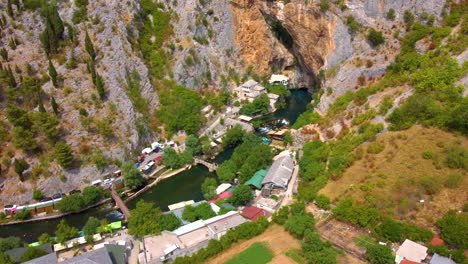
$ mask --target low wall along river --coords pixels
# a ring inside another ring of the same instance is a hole
[[[133,200],[128,202],[127,205],[130,210],[135,208],[138,201],[143,200],[153,203],[163,211],[168,211],[168,205],[182,201],[191,200],[198,201],[203,200],[203,196],[201,192],[201,185],[206,177],[216,177],[215,172],[209,172],[207,168],[202,165],[198,165],[193,167],[189,170],[184,171],[170,178],[164,180],[159,183]],[[0,226],[0,237],[16,236],[30,243],[35,242],[42,233],[47,233],[53,235],[57,226],[61,219],[65,219],[69,225],[73,226],[81,230],[89,217],[95,217],[99,219],[107,218],[110,222],[121,220],[124,216],[118,211],[113,209],[113,204],[104,204],[106,205],[91,209],[79,214],[68,215],[62,218],[7,226]],[[292,95],[287,100],[287,107],[265,116],[261,119],[267,122],[272,120],[285,119],[291,123],[295,122],[300,113],[304,112],[311,99],[310,94],[305,90],[292,90]],[[215,162],[220,164],[225,160],[229,159],[234,149],[228,149],[216,157]]]

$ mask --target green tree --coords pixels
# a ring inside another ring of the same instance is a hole
[[[38,240],[41,245],[49,243],[53,243],[54,242],[54,238],[52,237],[47,233],[44,233],[39,236]]]
[[[57,115],[59,114],[58,107],[58,103],[57,105],[56,101],[54,97],[51,97],[51,104],[54,114]]]
[[[21,262],[25,262],[30,260],[35,259],[48,254],[47,252],[37,247],[31,247],[21,256],[20,260]]]
[[[73,162],[74,158],[71,148],[65,143],[61,142],[59,142],[55,144],[55,156],[59,164],[64,168],[70,168]]]
[[[14,264],[15,262],[13,258],[6,254],[2,252],[0,252],[0,263],[7,264]]]
[[[398,242],[402,240],[404,235],[403,232],[403,225],[394,220],[390,219],[387,219],[380,225],[376,228],[376,233],[380,236],[393,242]]]
[[[13,164],[14,166],[14,170],[17,174],[19,177],[20,181],[24,181],[23,174],[24,171],[29,168],[29,164],[23,159],[15,159]]]
[[[445,216],[436,222],[437,226],[441,229],[441,238],[443,239],[450,245],[456,246],[458,248],[463,250],[468,249],[468,241],[463,234],[468,234],[468,214],[462,213],[458,213],[452,210],[448,212]]]
[[[137,204],[135,209],[131,211],[131,215],[128,220],[128,230],[129,234],[137,237],[141,238],[146,235],[157,235],[161,233],[160,219],[162,214],[159,208],[155,208],[153,204],[140,200]]]
[[[64,197],[56,204],[56,208],[61,212],[69,212],[78,211],[84,207],[84,202],[79,194],[73,194]]]
[[[104,100],[105,94],[105,88],[104,81],[100,75],[98,74],[96,74],[96,77],[95,86],[97,90],[99,96],[101,100]]]
[[[394,257],[393,257],[391,248],[387,246],[376,244],[367,247],[365,256],[367,260],[368,260],[373,264],[393,264],[394,262]]]
[[[85,236],[86,241],[90,244],[93,240],[93,235],[95,235],[98,231],[98,227],[100,226],[100,222],[97,218],[93,217],[89,217],[87,221],[82,230]]]
[[[387,19],[392,20],[394,20],[396,16],[395,14],[395,10],[392,8],[390,8],[387,13],[386,15]]]
[[[172,213],[167,213],[169,214],[163,214],[160,219],[160,223],[161,229],[162,230],[172,231],[178,228],[181,224],[181,222],[179,218]]]
[[[407,27],[410,28],[414,23],[415,18],[413,13],[409,10],[405,10],[404,15],[404,21]]]
[[[49,69],[49,75],[52,81],[54,87],[57,88],[58,88],[57,75],[58,77],[58,75],[54,66],[51,60],[49,58],[49,66],[48,71]]]
[[[55,115],[44,112],[37,112],[32,115],[33,127],[36,130],[42,133],[47,139],[50,143],[55,143],[58,138],[59,134],[57,126],[59,125],[59,121]]]
[[[230,201],[233,205],[238,206],[244,205],[251,200],[253,196],[253,192],[249,186],[243,185],[239,185],[234,191],[232,196],[230,199]]]
[[[318,207],[323,208],[321,209],[329,210],[330,208],[331,201],[330,200],[328,197],[322,194],[319,194],[315,199],[315,201]]]
[[[96,203],[100,200],[102,199],[103,195],[102,187],[88,186],[84,188],[82,194],[82,198],[85,205],[88,206]]]
[[[34,137],[34,133],[29,129],[24,128],[24,127],[19,126],[14,128],[13,133],[13,142],[12,142],[15,147],[22,149],[26,151],[32,151],[37,149],[38,148],[38,144],[35,138]]]
[[[33,199],[39,201],[37,200],[41,200],[44,196],[44,193],[41,191],[37,189],[34,189],[33,192]]]
[[[235,146],[241,142],[245,134],[245,132],[240,125],[235,125],[235,126],[229,129],[224,135],[222,139],[222,145],[224,148],[231,147]]]
[[[25,246],[25,244],[20,238],[9,236],[11,237],[0,238],[0,252],[4,252],[12,249]]]
[[[313,215],[309,214],[292,214],[288,219],[285,224],[286,229],[295,237],[299,239],[303,237],[306,230],[311,229],[314,227],[315,221]]]
[[[369,33],[367,37],[368,41],[375,47],[376,47],[384,43],[385,41],[385,39],[381,31],[376,31],[376,30],[372,28]]]
[[[14,14],[13,12],[11,0],[8,0],[7,3],[7,14],[12,18],[14,18]]]
[[[63,22],[60,17],[58,13],[57,8],[55,4],[46,3],[42,5],[41,14],[45,21],[45,28],[41,35],[40,34],[40,39],[44,47],[46,54],[49,55],[57,52],[59,47],[60,40],[64,39],[63,38],[64,28]]]
[[[201,148],[200,141],[198,137],[192,134],[188,136],[185,142],[187,152],[188,151],[189,151],[195,156],[201,153]]]
[[[134,190],[140,187],[144,184],[144,179],[140,172],[135,166],[132,162],[127,162],[122,165],[122,172],[124,180],[125,185],[132,190]]]
[[[58,243],[60,243],[64,246],[65,242],[73,238],[78,237],[78,230],[74,227],[69,226],[63,218],[58,225],[56,230],[55,233],[56,238]]]
[[[367,40],[373,45],[372,46],[376,47],[384,43],[385,41],[385,39],[382,33],[382,32],[376,30],[372,28],[367,36]]]
[[[216,179],[214,178],[206,178],[203,183],[201,187],[202,192],[205,199],[207,200],[211,200],[216,199],[217,195],[216,193],[216,189],[218,185]]]
[[[95,61],[95,58],[96,56],[93,44],[87,31],[86,30],[85,41],[85,48],[92,60]]]
[[[181,161],[179,156],[175,150],[171,148],[167,148],[165,149],[164,150],[164,154],[162,160],[163,164],[167,167],[174,169],[180,168],[182,165]]]

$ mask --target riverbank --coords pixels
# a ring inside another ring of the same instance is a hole
[[[5,226],[19,224],[48,220],[60,218],[70,215],[83,213],[84,212],[90,209],[100,206],[109,202],[112,201],[112,198],[107,198],[102,200],[97,203],[82,209],[78,211],[63,213],[56,214],[52,215],[48,215],[39,217],[34,217],[30,219],[25,220],[13,221],[2,223],[0,223],[0,226]]]

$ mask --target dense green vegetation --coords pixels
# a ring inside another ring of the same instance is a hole
[[[252,103],[248,103],[242,106],[242,107],[239,112],[240,114],[245,115],[264,114],[268,113],[269,109],[270,101],[267,95],[266,94],[262,94],[261,96],[255,99],[254,99]]]
[[[315,226],[315,221],[313,215],[306,212],[305,204],[301,202],[296,202],[287,207],[285,206],[276,211],[272,218],[274,222],[282,225],[295,237],[302,240],[301,247],[302,251],[298,252],[299,255],[307,261],[307,263],[325,263],[333,264],[337,263],[336,258],[337,252],[332,248],[330,243],[323,242],[314,226]]]
[[[250,178],[257,171],[269,165],[273,156],[270,147],[262,142],[261,138],[253,134],[248,133],[244,135],[242,139],[243,143],[238,146],[229,160],[225,161],[218,168],[216,172],[218,177],[221,182],[229,182],[238,176],[239,182],[244,182]]]
[[[198,204],[200,205],[193,206],[189,205],[185,207],[182,216],[183,219],[189,222],[193,222],[201,219],[204,220],[214,217],[216,214],[212,209],[209,203],[205,202],[203,203]]]
[[[180,225],[180,221],[176,216],[175,218],[169,214],[164,216],[159,208],[155,208],[153,203],[149,203],[142,200],[140,200],[137,204],[135,209],[131,211],[131,215],[128,221],[128,228],[129,234],[133,235],[139,238],[141,238],[147,235],[156,235],[160,234],[164,230],[173,230]]]
[[[428,243],[434,236],[433,232],[428,229],[416,226],[417,225],[403,223],[390,219],[386,219],[383,223],[376,228],[377,235],[387,240],[394,242],[400,242],[406,239],[409,239],[415,241]]]
[[[70,195],[64,197],[56,204],[56,208],[61,212],[67,212],[78,211],[88,206],[95,204],[103,198],[103,194],[102,187],[89,186],[83,189],[82,195],[78,194],[78,193]]]
[[[166,131],[171,135],[181,130],[185,131],[189,134],[194,134],[204,123],[204,119],[200,112],[203,105],[203,101],[201,97],[197,92],[176,84],[172,81],[165,81],[165,88],[160,90],[159,93],[161,106],[156,115],[161,122],[164,123]]]
[[[206,178],[203,183],[201,187],[202,192],[205,199],[207,200],[211,200],[216,199],[217,195],[216,193],[216,189],[218,185],[217,180],[214,178]]]
[[[132,162],[127,162],[122,165],[122,173],[124,180],[125,185],[132,190],[134,190],[140,187],[144,184],[144,179],[140,172],[135,166]]]
[[[239,206],[246,205],[252,198],[254,194],[253,190],[251,190],[250,186],[242,185],[238,185],[234,191],[233,190],[233,195],[229,198],[229,202],[233,204],[235,206]]]
[[[459,249],[464,250],[468,249],[468,242],[466,238],[463,234],[466,234],[468,231],[468,215],[465,213],[458,213],[455,211],[450,211],[436,223],[441,231],[441,238],[445,240],[448,244],[454,246]]]
[[[21,256],[20,261],[22,262],[26,262],[33,259],[38,258],[40,257],[48,254],[47,252],[39,248],[35,247],[31,247]]]
[[[164,78],[169,69],[170,56],[163,48],[164,43],[173,33],[172,27],[170,23],[171,18],[171,14],[162,10],[164,7],[164,3],[157,3],[150,0],[144,0],[139,3],[142,9],[139,15],[139,22],[138,26],[139,34],[139,47],[149,67],[150,72],[155,78],[160,79]],[[152,19],[149,18],[151,14]]]

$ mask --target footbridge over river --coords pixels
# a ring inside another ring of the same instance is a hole
[[[125,217],[125,219],[128,219],[130,216],[130,211],[124,202],[116,191],[112,188],[111,193],[111,195],[115,202],[117,207],[119,208]]]
[[[204,160],[198,158],[194,158],[194,162],[195,164],[199,164],[203,165],[208,168],[210,172],[211,172],[215,171],[218,167],[219,165],[216,163],[211,163]]]

